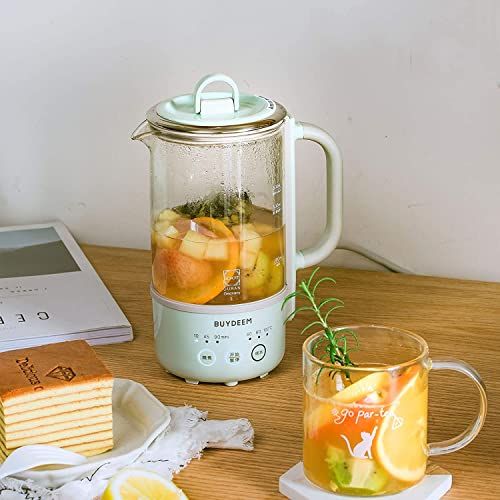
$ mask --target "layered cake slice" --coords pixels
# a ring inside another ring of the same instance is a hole
[[[113,377],[88,344],[84,341],[71,341],[27,349],[11,351],[0,354],[0,460],[4,460],[13,450],[19,447],[32,444],[47,444],[57,446],[89,456],[105,452],[113,447],[112,395]]]

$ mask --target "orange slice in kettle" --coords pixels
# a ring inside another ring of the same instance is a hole
[[[180,252],[176,249],[164,249],[157,252],[153,264],[153,284],[159,293],[174,300],[196,304],[205,304],[221,293],[228,279],[232,277],[238,265],[239,259],[239,244],[230,230],[224,223],[210,217],[200,217],[192,220],[198,225],[205,228],[215,234],[218,239],[225,241],[228,246],[228,258],[224,265],[225,274],[221,271],[215,272],[210,262],[193,258]]]

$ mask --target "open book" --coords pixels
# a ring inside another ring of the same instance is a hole
[[[83,339],[94,345],[133,340],[132,327],[65,226],[58,222],[52,223],[0,228],[0,352],[8,350],[68,340]]]

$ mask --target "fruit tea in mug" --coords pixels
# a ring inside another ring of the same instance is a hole
[[[358,347],[351,351],[351,358],[356,366],[342,367],[325,362],[326,352],[321,350],[325,345],[323,333],[316,334],[307,339],[303,348],[305,404],[304,417],[304,439],[303,458],[305,475],[310,481],[324,489],[343,494],[366,496],[397,493],[414,485],[424,478],[428,456],[453,452],[465,446],[476,437],[483,424],[486,413],[486,393],[480,377],[472,367],[460,361],[430,361],[426,342],[415,334],[393,328],[369,325],[338,328],[332,331],[340,341],[344,337],[351,340],[355,337],[345,332],[354,332]],[[461,436],[439,443],[427,444],[428,374],[431,369],[459,371],[474,381],[480,393],[480,409],[476,420]]]

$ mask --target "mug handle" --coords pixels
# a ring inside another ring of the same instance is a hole
[[[451,453],[461,449],[468,445],[479,433],[484,423],[487,412],[487,396],[484,384],[478,372],[471,366],[463,361],[452,359],[431,361],[431,370],[446,370],[455,371],[463,374],[473,381],[477,388],[479,393],[479,409],[477,417],[462,433],[457,436],[450,439],[428,444],[429,456],[441,455]]]
[[[326,204],[326,225],[323,235],[315,245],[309,248],[297,251],[296,258],[296,268],[300,269],[314,265],[322,261],[330,255],[336,247],[340,238],[342,227],[342,212],[343,208],[342,191],[342,157],[339,148],[331,136],[325,130],[308,123],[296,122],[296,138],[313,141],[321,146],[326,156],[326,185],[327,189]]]

